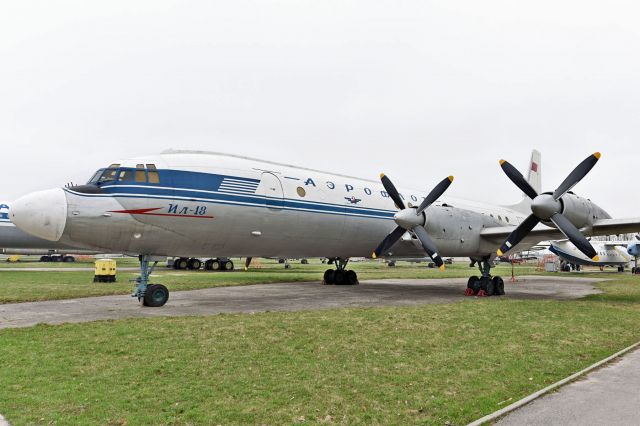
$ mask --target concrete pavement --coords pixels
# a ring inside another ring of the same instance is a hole
[[[405,280],[391,279],[366,281],[357,286],[324,286],[319,283],[288,283],[214,288],[189,291],[172,292],[168,304],[161,308],[143,308],[132,298],[126,295],[83,298],[66,300],[9,304],[0,305],[0,329],[32,326],[39,323],[53,324],[86,322],[98,320],[141,317],[208,315],[223,313],[314,310],[347,307],[402,306],[432,303],[446,303],[472,299],[462,296],[468,279]],[[532,276],[520,278],[517,284],[506,283],[506,298],[521,299],[574,299],[601,292],[592,285],[598,281],[593,279]]]
[[[553,393],[536,400],[500,420],[496,424],[502,426],[528,425],[533,426],[566,425],[640,425],[640,350],[635,350],[614,363],[588,374],[583,379],[570,384]]]

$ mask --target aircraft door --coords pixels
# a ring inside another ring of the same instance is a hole
[[[270,210],[282,210],[284,206],[284,193],[282,184],[279,178],[274,174],[266,172],[262,174],[262,193],[265,197],[265,203]]]

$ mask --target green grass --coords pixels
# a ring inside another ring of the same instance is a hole
[[[299,424],[322,423],[355,424],[464,424],[511,403],[640,340],[640,277],[607,274],[612,280],[598,284],[605,293],[576,301],[529,301],[492,298],[449,304],[394,308],[338,309],[329,311],[222,315],[203,317],[136,319],[0,330],[0,412],[14,424]],[[427,275],[436,272],[407,266],[393,270],[356,263],[362,275]],[[243,275],[202,273],[181,276],[169,275],[161,279],[192,277],[196,280]],[[314,272],[322,266],[313,265],[287,272],[286,277]],[[466,267],[453,267],[447,274],[469,274]],[[268,267],[265,275],[286,273],[280,270]],[[603,276],[599,274],[578,274],[582,276]]]
[[[131,271],[120,271],[117,276],[118,283],[93,283],[93,272],[71,272],[60,266],[60,271],[51,272],[9,271],[0,269],[0,303],[52,300],[108,295],[129,294],[134,286],[129,282],[139,274]],[[164,284],[172,291],[186,290],[224,286],[233,286],[280,282],[301,282],[320,281],[324,271],[329,267],[318,262],[307,265],[292,263],[290,269],[285,270],[283,266],[269,261],[263,261],[263,266],[248,271],[238,270],[233,272],[177,271],[159,266],[152,277],[153,282]],[[392,278],[442,278],[465,277],[478,272],[464,264],[449,265],[445,272],[427,268],[425,264],[401,264],[393,269],[379,263],[363,262],[353,263],[349,267],[358,272],[360,280]],[[527,266],[518,268],[519,275],[537,273],[536,268]],[[502,266],[493,270],[498,274],[510,276],[510,267]],[[130,261],[118,262],[119,268],[123,262],[127,268],[133,265]],[[93,266],[92,262],[82,266]],[[237,267],[242,262],[236,261]]]

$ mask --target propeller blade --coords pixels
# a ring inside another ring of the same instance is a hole
[[[587,158],[579,164],[553,193],[553,198],[557,200],[570,190],[586,176],[599,160],[601,155],[598,151]]]
[[[443,260],[437,252],[437,248],[425,229],[421,226],[417,226],[413,228],[413,230],[418,238],[421,242],[425,250],[440,270],[444,270],[445,268]]]
[[[532,214],[515,229],[508,237],[497,252],[498,256],[502,256],[512,248],[522,241],[524,238],[540,221],[536,216]]]
[[[386,253],[402,236],[406,231],[406,230],[400,227],[397,227],[385,238],[375,250],[372,255],[372,258],[375,259],[381,255]]]
[[[528,197],[532,199],[536,198],[539,195],[536,191],[528,182],[524,177],[515,167],[505,160],[500,160],[501,167],[509,179],[525,193]]]
[[[557,227],[582,253],[595,262],[600,261],[596,251],[586,238],[582,234],[569,220],[560,213],[555,213],[550,219]]]
[[[252,261],[252,257],[247,257],[245,261],[245,271],[248,270],[250,265]]]
[[[427,196],[422,202],[415,213],[420,214],[434,202],[443,195],[443,194],[448,188],[454,180],[454,176],[449,176],[441,181]]]
[[[389,178],[381,172],[380,177],[383,185],[386,191],[400,210],[405,210],[405,205],[399,193]]]

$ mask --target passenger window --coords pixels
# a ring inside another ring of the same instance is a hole
[[[153,164],[147,164],[148,174],[148,179],[149,183],[151,183],[156,184],[160,182],[159,175],[155,165]]]
[[[147,181],[146,175],[146,171],[143,164],[137,164],[136,167],[135,177],[135,181],[141,183],[146,183]]]

